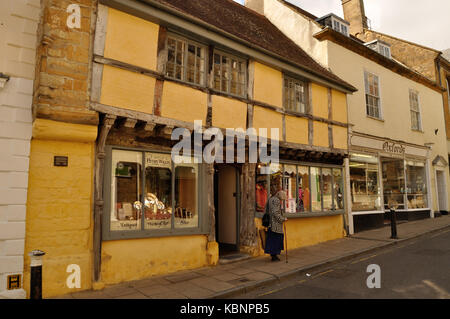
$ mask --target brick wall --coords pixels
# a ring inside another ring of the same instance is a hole
[[[32,107],[33,81],[35,74],[36,40],[36,34],[40,11],[40,0],[2,0],[0,4],[0,72],[9,75],[10,79],[2,90],[0,87],[0,298],[25,298],[25,293],[23,289],[7,290],[7,275],[23,274],[26,207],[31,133],[32,129]]]

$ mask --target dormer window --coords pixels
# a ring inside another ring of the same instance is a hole
[[[383,42],[379,40],[376,40],[365,44],[368,46],[368,47],[376,51],[382,55],[390,59],[391,59],[391,54],[390,45],[387,43]]]
[[[327,26],[338,32],[339,32],[347,36],[349,36],[348,32],[350,24],[345,20],[333,14],[330,14],[316,20],[318,22],[324,26]]]

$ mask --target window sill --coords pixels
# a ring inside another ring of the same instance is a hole
[[[385,120],[381,118],[377,118],[372,116],[366,115],[367,118],[379,121],[384,123],[385,121]]]
[[[203,231],[198,228],[193,228],[189,229],[182,229],[175,231],[158,231],[154,230],[150,231],[151,230],[143,231],[111,231],[103,235],[102,241],[128,240],[129,239],[142,239],[153,238],[172,237],[187,236],[196,235],[208,235],[208,232]]]
[[[424,131],[420,129],[415,129],[411,128],[411,131],[418,133],[420,133],[424,134]]]
[[[318,217],[331,216],[342,215],[346,212],[343,210],[335,210],[337,211],[321,212],[308,212],[290,213],[286,213],[283,215],[289,219],[308,218]],[[254,214],[256,218],[262,218],[263,214],[263,213],[258,212]]]

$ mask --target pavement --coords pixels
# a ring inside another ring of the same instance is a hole
[[[108,286],[102,290],[92,290],[73,293],[57,297],[54,299],[207,299],[235,297],[261,287],[277,283],[291,278],[300,273],[311,272],[316,269],[363,255],[427,235],[431,233],[450,230],[450,215],[444,215],[437,218],[398,223],[397,229],[398,239],[391,239],[391,230],[390,226],[361,232],[347,237],[293,250],[288,250],[288,260],[286,264],[285,254],[280,255],[281,262],[271,262],[269,256],[262,256],[219,265],[148,278],[142,280],[128,282],[116,285]]]

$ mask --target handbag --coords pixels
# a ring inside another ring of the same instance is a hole
[[[269,205],[269,201],[266,203],[265,212],[262,218],[262,223],[263,227],[269,227],[270,225],[270,220]]]

